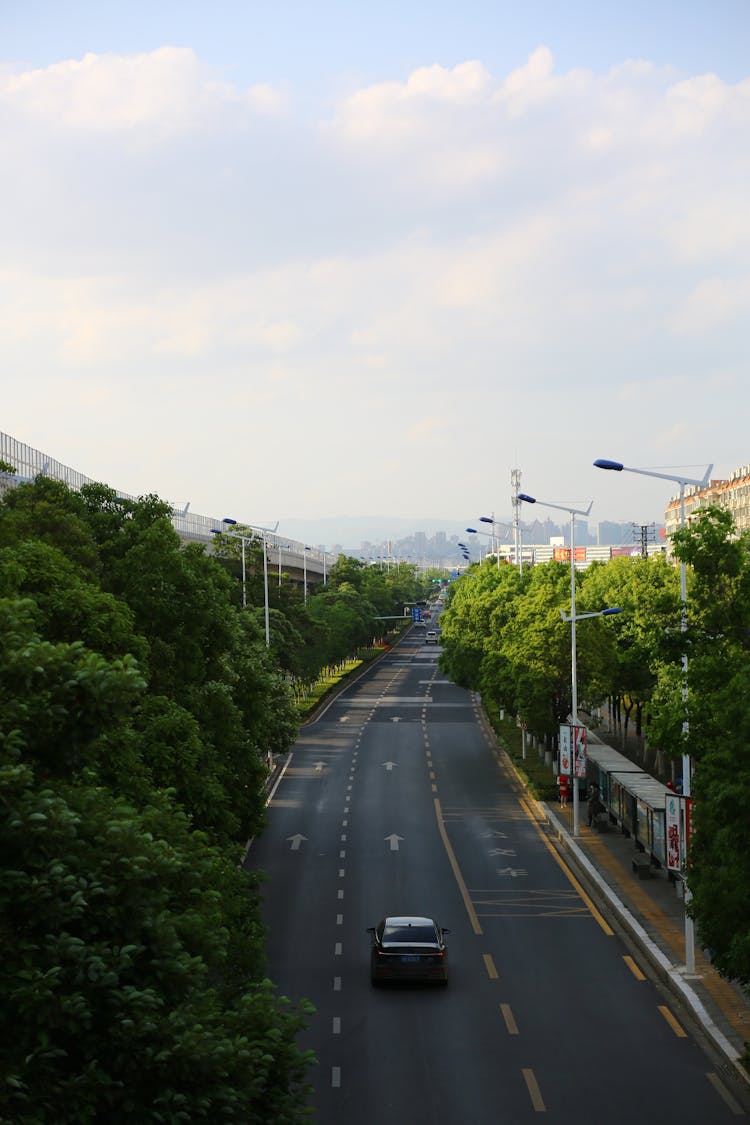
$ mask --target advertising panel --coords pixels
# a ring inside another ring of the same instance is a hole
[[[666,862],[668,870],[682,872],[683,868],[684,841],[683,834],[682,798],[677,794],[670,792],[666,799],[665,812],[666,838]]]
[[[559,733],[559,773],[562,775],[570,776],[572,772],[572,732],[573,728],[568,725],[561,725]]]
[[[582,726],[576,726],[571,728],[573,733],[574,755],[574,776],[577,778],[586,778],[586,728]]]

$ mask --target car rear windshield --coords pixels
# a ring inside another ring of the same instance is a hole
[[[383,941],[389,943],[436,943],[436,936],[434,927],[428,926],[412,925],[414,926],[386,926],[383,935]]]

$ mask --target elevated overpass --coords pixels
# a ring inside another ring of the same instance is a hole
[[[14,466],[15,474],[0,474],[0,495],[17,484],[44,475],[62,481],[71,489],[78,490],[85,484],[102,483],[62,464],[50,456],[0,432],[0,459]],[[264,531],[268,555],[269,577],[275,567],[279,574],[286,574],[302,588],[306,577],[308,583],[321,584],[337,556],[274,532]],[[205,516],[190,512],[188,507],[182,510],[172,507],[172,524],[183,542],[201,542],[209,552],[213,550],[214,528],[231,533],[232,529],[222,522],[222,517]],[[261,527],[250,520],[237,522],[260,533]],[[139,498],[114,488],[116,495],[133,501]]]

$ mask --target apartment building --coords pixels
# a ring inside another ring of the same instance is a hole
[[[690,518],[701,506],[714,505],[728,509],[732,514],[738,531],[750,530],[750,465],[744,465],[733,471],[728,479],[712,479],[704,489],[698,486],[688,486],[685,490],[684,502],[686,523],[690,523]],[[680,525],[680,499],[678,495],[671,498],[665,510],[666,535],[669,540]]]

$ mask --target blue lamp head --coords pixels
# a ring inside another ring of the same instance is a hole
[[[525,502],[532,504],[536,503],[536,498],[524,493],[518,493],[518,499]]]
[[[602,469],[614,471],[623,471],[624,465],[621,463],[616,461],[605,459],[598,459],[593,462],[594,466]]]

